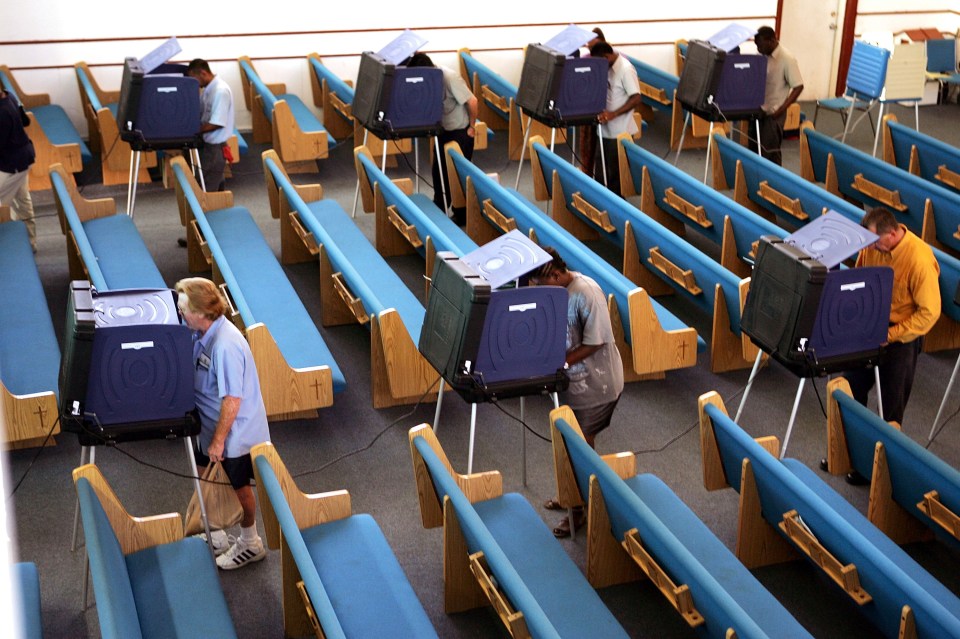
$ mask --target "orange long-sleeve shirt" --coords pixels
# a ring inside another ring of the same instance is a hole
[[[931,249],[923,240],[901,225],[905,232],[904,236],[894,249],[888,253],[869,248],[862,250],[858,256],[856,266],[890,266],[894,272],[894,279],[888,335],[888,342],[910,342],[927,333],[932,329],[941,313],[941,300],[938,281],[940,269]]]

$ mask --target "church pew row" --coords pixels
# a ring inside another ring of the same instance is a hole
[[[718,393],[712,391],[699,398],[701,446],[705,487],[710,491],[732,486],[741,494],[737,554],[749,568],[791,560],[800,554],[821,570],[879,631],[889,637],[960,637],[960,599],[929,574],[903,550],[805,465],[794,459],[777,460],[774,452],[779,446],[776,436],[754,440],[728,416]]]
[[[811,637],[808,633],[666,484],[653,474],[637,474],[635,456],[630,452],[601,457],[585,442],[572,410],[564,406],[550,412],[551,429],[559,502],[567,507],[588,501],[587,556],[587,578],[595,588],[649,577],[684,620],[702,636],[724,638],[732,631],[736,637]]]
[[[464,158],[456,144],[452,143],[445,148],[454,206],[467,206],[467,234],[479,244],[483,244],[510,230],[518,229],[540,244],[554,246],[572,269],[583,273],[594,279],[607,297],[616,342],[624,364],[625,381],[635,381],[650,375],[661,377],[666,371],[695,365],[697,352],[706,346],[693,328],[688,327],[620,272],[598,256],[517,192],[503,187],[475,165]]]
[[[885,115],[882,122],[883,157],[885,161],[926,180],[960,194],[960,149],[898,123],[894,115]]]
[[[310,73],[313,104],[322,111],[323,125],[338,142],[346,142],[352,139],[354,146],[366,145],[376,157],[382,157],[384,141],[373,135],[367,135],[364,143],[364,127],[355,121],[352,112],[352,104],[354,96],[354,89],[351,82],[340,78],[327,67],[317,53],[310,53],[307,58]],[[409,153],[412,148],[411,139],[406,139],[387,141],[388,163],[396,160],[391,157],[398,153]]]
[[[253,136],[255,143],[271,143],[288,169],[303,172],[317,172],[316,160],[328,158],[329,149],[336,146],[336,142],[313,113],[298,96],[286,92],[285,84],[266,84],[255,69],[249,57],[241,56],[238,60],[245,104],[252,114]]]
[[[869,520],[897,543],[903,544],[929,537],[929,529],[935,532],[955,549],[960,548],[960,479],[960,473],[931,452],[900,431],[899,426],[886,422],[853,399],[848,382],[842,378],[835,378],[828,383],[827,435],[829,472],[838,476],[854,470],[871,479],[868,514]]]
[[[0,411],[0,420],[4,425],[0,440],[5,447],[19,448],[41,445],[48,434],[52,437],[61,431],[59,425],[55,426],[58,414],[57,400],[60,352],[49,309],[24,222],[9,219],[9,209],[0,206],[0,271],[5,275],[0,280],[0,294],[9,302],[0,307]]]
[[[14,613],[14,629],[19,623],[23,639],[42,639],[41,595],[38,570],[35,563],[29,562],[21,562],[11,565],[12,581],[13,587],[19,591],[19,595]]]
[[[747,208],[729,199],[631,141],[622,144],[619,149],[621,170],[630,173],[621,177],[625,197],[640,194],[640,209],[666,227],[683,236],[687,226],[711,240],[721,249],[721,265],[742,277],[748,277],[755,258],[755,247],[761,236],[772,235],[783,238],[788,232]]]
[[[713,185],[716,190],[727,190],[732,186],[734,200],[748,208],[767,217],[777,216],[777,223],[787,229],[803,226],[828,210],[834,210],[859,225],[864,213],[862,209],[764,158],[717,133],[714,137]],[[924,352],[933,352],[960,347],[960,306],[951,303],[960,282],[960,260],[933,246],[934,254],[940,265],[939,283],[943,304],[941,317],[924,342]]]
[[[254,446],[251,450],[268,547],[281,550],[282,599],[285,636],[293,637],[311,634],[328,639],[355,637],[429,638],[437,635],[378,524],[369,514],[353,514],[350,494],[344,490],[309,495],[301,492],[273,444],[266,442]]]
[[[0,86],[24,107],[30,118],[30,124],[25,130],[33,143],[36,155],[35,163],[29,168],[30,191],[50,189],[50,183],[47,171],[50,165],[58,163],[71,173],[81,172],[84,165],[92,160],[92,154],[62,107],[50,103],[49,94],[26,94],[17,82],[10,69],[5,65],[0,65]]]
[[[816,131],[810,125],[801,128],[801,175],[812,182],[824,184],[827,191],[849,198],[866,206],[884,206],[892,211],[898,220],[927,242],[956,256],[960,256],[960,194],[938,186]]]
[[[432,200],[421,193],[414,193],[412,181],[408,178],[392,181],[380,170],[367,147],[357,147],[354,152],[356,166],[364,212],[376,214],[375,245],[381,256],[387,257],[417,252],[425,258],[425,277],[432,278],[435,256],[438,251],[449,251],[460,257],[476,249],[478,245],[440,209]]]
[[[96,465],[88,464],[75,469],[72,473],[82,518],[89,572],[95,595],[100,635],[103,639],[136,639],[144,637],[201,637],[235,639],[237,635],[212,556],[204,541],[195,536],[185,537],[180,513],[169,513],[145,517],[134,517],[129,514]]]
[[[653,295],[675,292],[690,302],[712,320],[710,347],[710,364],[712,372],[722,372],[751,366],[758,350],[740,329],[740,313],[749,285],[749,278],[742,279],[674,233],[570,164],[549,153],[541,140],[535,139],[530,143],[533,162],[549,158],[556,160],[549,167],[554,192],[562,192],[562,197],[555,196],[552,217],[568,229],[578,229],[572,233],[580,238],[599,237],[623,250],[623,273]],[[534,164],[534,179],[547,179],[547,168],[537,170]],[[629,143],[629,136],[621,136],[620,145]],[[548,219],[538,211],[538,218]]]
[[[274,216],[290,226],[288,246],[292,246],[294,237],[299,237],[302,245],[295,254],[287,254],[284,261],[316,261],[319,255],[321,315],[324,327],[356,323],[367,326],[371,335],[371,374],[372,400],[375,408],[416,403],[422,399],[429,401],[436,396],[437,373],[418,351],[419,338],[426,312],[424,307],[371,244],[337,202],[323,199],[318,185],[293,185],[284,171],[275,152],[271,150],[263,153],[264,176]]]
[[[188,268],[193,272],[212,269],[213,278],[230,304],[229,318],[246,334],[256,365],[267,416],[275,420],[316,417],[316,409],[332,405],[335,393],[343,391],[346,384],[342,373],[309,314],[247,209],[233,205],[230,191],[206,193],[201,190],[184,159],[178,156],[172,162],[181,221],[187,229]]]
[[[508,159],[519,160],[521,156],[525,131],[527,126],[527,118],[516,103],[518,89],[484,64],[477,60],[467,48],[459,49],[460,73],[478,100],[478,120],[487,124],[491,131],[508,129]],[[552,129],[535,120],[530,120],[531,135],[549,136]],[[566,134],[565,130],[557,129],[557,139],[564,142]],[[477,128],[478,146],[483,132]]]
[[[527,500],[518,493],[503,493],[502,478],[498,470],[464,475],[454,471],[432,429],[424,423],[410,430],[409,439],[422,523],[425,528],[443,527],[443,557],[444,611],[449,614],[491,604],[511,636],[543,639],[565,637],[628,637],[624,630]]]
[[[131,157],[133,152],[129,144],[119,138],[119,126],[116,119],[120,91],[106,91],[101,88],[85,62],[79,62],[74,64],[83,111],[88,123],[88,134],[91,150],[99,152],[101,157],[102,179],[104,185],[128,184],[131,168]],[[157,152],[144,152],[141,157],[140,167],[136,180],[141,183],[151,182],[148,169],[157,166]]]
[[[99,291],[135,288],[168,288],[132,218],[117,211],[114,198],[85,199],[78,191],[73,178],[61,165],[52,165],[49,170],[53,193],[61,229],[65,236],[69,272],[71,280],[86,279]]]

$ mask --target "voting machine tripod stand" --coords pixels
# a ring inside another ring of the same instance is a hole
[[[145,151],[159,150],[148,144],[139,144],[132,148],[128,180],[127,203],[127,215],[133,219],[136,202],[141,155]],[[199,176],[199,182],[202,190],[207,191],[202,172],[199,149],[200,142],[191,142],[181,147],[189,159],[192,173]]]
[[[193,443],[193,435],[185,434],[177,437],[184,440],[186,448],[195,490],[197,495],[201,521],[206,535],[207,544],[212,558],[216,560],[211,533],[201,486],[201,481],[198,473]],[[101,440],[90,439],[87,444],[81,436],[81,451],[80,466],[95,463],[95,453],[97,445],[110,445],[130,440],[123,437],[113,438],[105,437]],[[81,611],[85,611],[88,603],[89,585],[89,557],[85,550],[84,557],[84,562]],[[75,503],[75,511],[71,547],[71,552],[75,552],[77,548],[77,540],[80,518],[79,495]],[[137,437],[136,439],[149,439],[153,437]],[[195,418],[191,416],[195,423]]]
[[[393,141],[397,141],[408,137],[412,137],[414,144],[414,157],[415,191],[419,192],[420,173],[419,168],[419,138],[432,135],[434,139],[435,157],[435,162],[442,162],[442,153],[439,144],[438,131],[421,133],[414,136],[398,136],[391,138],[381,138],[383,142],[383,146],[380,171],[386,174],[386,160],[387,156],[388,142]],[[358,173],[351,217],[355,218],[357,205],[359,199],[361,178]],[[441,179],[440,186],[445,203],[447,190],[443,180],[443,173],[442,169],[440,173]],[[364,132],[363,145],[366,146],[368,139],[369,129],[364,128]]]
[[[712,137],[714,129],[714,120],[710,118],[709,123],[710,123],[707,141],[707,147],[703,183],[707,184],[712,151]],[[677,166],[680,154],[683,148],[687,128],[691,126],[691,121],[692,113],[688,110],[685,116],[684,123],[682,128],[677,150],[673,164]],[[757,145],[757,154],[762,157],[760,138],[760,129],[759,118],[755,118],[755,129]],[[750,118],[733,118],[725,121],[733,122]]]
[[[780,460],[785,457],[791,434],[795,423],[801,396],[808,377],[799,376],[799,383],[779,456]],[[758,353],[742,396],[734,421],[738,424],[752,386],[758,374],[764,352],[761,348]],[[882,398],[880,385],[879,364],[874,364],[875,387],[877,392],[878,414],[883,418]]]
[[[521,462],[523,485],[527,486],[526,451],[525,396],[520,394],[520,413],[519,420],[521,424],[521,449],[522,453]],[[472,474],[477,410],[478,402],[475,401],[471,403],[471,414],[468,459],[467,474]],[[441,376],[433,425],[433,432],[437,432],[444,393],[445,381]],[[550,392],[555,408],[559,408],[559,400],[557,391]],[[490,397],[488,401],[499,401],[494,397]],[[532,392],[528,394],[543,394]]]
[[[522,145],[518,168],[514,189],[519,189],[520,178],[522,173],[524,155],[528,145],[532,123],[534,116],[528,114],[526,128]],[[575,132],[575,125],[568,124],[564,121],[547,121],[537,118],[537,121],[551,128],[550,151],[554,152],[556,137],[556,132],[558,128],[573,128]],[[600,151],[604,186],[607,186],[606,166],[605,155],[602,143],[601,125],[598,119],[596,122],[598,143],[600,147]]]

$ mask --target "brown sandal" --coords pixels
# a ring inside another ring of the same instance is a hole
[[[548,510],[566,510],[566,508],[562,506],[559,502],[553,499],[549,499],[544,502],[543,507]]]

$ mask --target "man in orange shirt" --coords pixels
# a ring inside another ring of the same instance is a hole
[[[884,419],[901,423],[912,386],[917,358],[922,348],[923,338],[933,327],[941,314],[941,301],[939,287],[939,266],[929,245],[897,221],[892,212],[884,208],[874,208],[863,217],[862,225],[879,236],[878,241],[858,254],[857,266],[890,266],[894,272],[894,278],[886,354],[880,369],[880,382]],[[870,368],[845,373],[854,396],[860,403],[866,405],[868,393],[874,384],[874,372]]]

